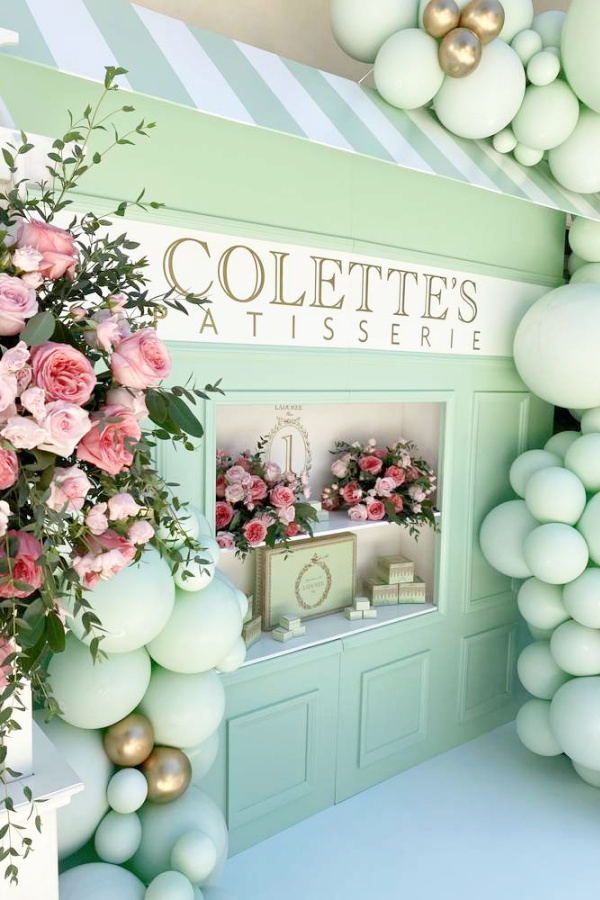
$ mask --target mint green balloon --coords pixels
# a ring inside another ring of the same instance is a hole
[[[573,762],[573,766],[578,775],[588,784],[596,788],[600,788],[600,770],[583,766],[574,761]]]
[[[538,32],[531,29],[525,29],[517,34],[512,40],[511,45],[521,60],[525,66],[532,57],[543,49],[543,44],[542,39]]]
[[[109,655],[95,663],[88,647],[82,643],[72,634],[67,634],[65,651],[52,657],[48,667],[48,673],[53,692],[60,709],[61,719],[79,728],[101,728],[110,726],[132,712],[142,699],[150,682],[150,659],[145,649],[141,648],[130,652]]]
[[[575,525],[581,517],[586,506],[587,497],[585,487],[577,476],[566,468],[556,466],[543,469],[533,474],[528,481],[525,494],[525,500],[530,513],[541,523],[547,523],[556,522],[568,525]]]
[[[585,411],[581,418],[581,430],[583,434],[600,433],[600,407],[595,407]]]
[[[88,863],[70,869],[60,875],[59,884],[60,900],[144,900],[146,891],[142,882],[133,874],[120,866],[104,863]]]
[[[559,60],[556,55],[549,50],[543,50],[532,57],[527,65],[527,79],[534,85],[541,86],[545,86],[550,84],[557,79],[560,72],[561,65]]]
[[[212,735],[196,747],[186,749],[186,754],[189,758],[192,766],[192,783],[198,786],[202,780],[211,769],[217,757],[219,748],[219,734],[216,730]]]
[[[538,524],[529,512],[524,500],[512,500],[504,503],[492,510],[483,521],[480,532],[480,548],[488,563],[501,573],[514,578],[528,578],[533,574],[527,563],[523,554],[523,547],[526,537],[536,528]]]
[[[589,628],[600,629],[600,568],[588,568],[578,579],[565,586],[563,595],[565,608],[568,613],[576,622]]]
[[[511,128],[507,127],[493,136],[492,142],[495,150],[500,153],[505,154],[512,152],[517,145],[517,140]]]
[[[550,639],[550,646],[553,657],[562,670],[574,676],[585,676],[600,675],[600,630],[588,628],[575,621],[569,620],[558,627]]]
[[[600,112],[600,54],[598,50],[598,36],[600,32],[600,4],[595,0],[571,0],[566,20],[563,28],[561,46],[564,67],[569,83],[582,102],[597,112]]]
[[[579,764],[592,768],[597,768],[600,757],[600,677],[583,677],[572,679],[560,688],[552,700],[550,710],[550,727],[563,752]]]
[[[557,456],[563,462],[570,445],[581,436],[580,432],[572,431],[563,431],[552,436],[546,443],[544,447],[545,450]]]
[[[121,768],[113,775],[108,785],[107,794],[108,803],[115,812],[125,815],[136,812],[146,800],[148,792],[148,784],[144,775],[138,768]]]
[[[563,27],[566,19],[566,12],[559,10],[548,10],[538,14],[534,18],[532,27],[542,38],[544,47],[560,47]]]
[[[550,644],[545,641],[538,641],[526,646],[518,657],[517,668],[519,679],[527,692],[540,699],[550,700],[559,688],[569,679],[569,675],[561,669],[554,659],[550,651]]]
[[[388,37],[400,30],[417,27],[418,0],[369,0],[369,4],[361,0],[332,0],[330,10],[332,31],[337,43],[350,57],[365,62],[372,63],[381,47]]]
[[[145,900],[194,900],[194,887],[187,877],[179,872],[171,870],[161,873],[152,880],[146,891]]]
[[[516,721],[516,730],[519,738],[526,748],[532,752],[542,756],[557,756],[561,754],[562,750],[552,731],[550,721],[551,705],[549,701],[533,699],[523,705],[517,714]]]
[[[587,543],[592,561],[600,566],[600,494],[597,494],[590,499],[578,524],[578,528],[585,539]],[[600,435],[593,436],[600,438]]]
[[[533,0],[501,0],[505,15],[504,24],[499,38],[508,43],[510,43],[518,33],[531,27],[534,16],[534,11]]]
[[[527,88],[523,103],[512,124],[512,128],[518,141],[526,146],[542,151],[556,147],[567,139],[575,128],[579,117],[579,102],[569,86],[560,80],[543,87],[531,85]]]
[[[530,533],[525,539],[523,547],[523,554],[527,565],[534,576],[540,580],[550,584],[566,584],[581,575],[589,561],[589,552],[586,542],[579,531],[569,525],[552,523],[541,525]]]
[[[521,585],[517,597],[518,607],[521,614],[531,628],[539,629],[543,632],[550,632],[569,618],[569,614],[565,608],[563,601],[563,590],[561,586],[547,584],[535,578],[530,578]]]
[[[196,674],[178,674],[158,667],[153,670],[149,686],[140,705],[140,711],[151,721],[154,731],[156,743],[179,748],[194,747],[209,738],[218,728],[224,715],[225,703],[224,689],[220,677],[213,671]]]
[[[192,883],[201,885],[207,881],[217,865],[217,849],[212,839],[202,831],[195,830],[184,833],[175,843],[171,855],[170,861],[171,867],[185,875]]]
[[[549,467],[554,467],[560,465],[561,460],[557,455],[546,450],[529,450],[519,455],[512,464],[509,471],[509,478],[511,486],[518,496],[524,498],[526,493],[527,484],[532,475],[536,472]]]
[[[142,830],[139,818],[135,813],[121,814],[111,810],[103,819],[99,825],[94,838],[94,847],[99,858],[104,862],[121,865],[132,857],[137,851],[141,842]]]
[[[600,262],[600,222],[582,217],[576,217],[568,233],[569,244],[573,252],[584,261],[588,263],[595,263]]]
[[[586,261],[574,253],[570,253],[568,260],[568,272],[572,277],[582,266],[586,265]]]
[[[587,491],[595,492],[600,490],[600,434],[592,433],[583,435],[572,443],[565,456],[565,467],[569,469],[579,477]]]
[[[542,161],[545,151],[525,146],[524,144],[517,144],[514,151],[515,158],[522,166],[531,167],[538,165]]]
[[[578,123],[571,135],[564,143],[550,151],[548,159],[551,171],[556,180],[564,187],[575,192],[586,194],[600,191],[600,115],[584,107],[580,112]]]
[[[588,263],[577,269],[577,270],[571,279],[571,283],[576,284],[600,284],[600,263]]]
[[[414,28],[397,32],[387,39],[377,54],[373,72],[375,84],[381,96],[391,105],[401,109],[415,109],[428,104],[439,90],[444,79],[444,73],[439,63],[438,54],[438,45],[435,39],[420,29]]]

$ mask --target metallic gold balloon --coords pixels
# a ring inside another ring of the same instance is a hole
[[[471,0],[463,9],[460,19],[460,25],[469,29],[477,35],[483,45],[493,41],[500,33],[504,25],[505,17],[505,11],[500,0]]]
[[[168,803],[180,797],[187,789],[190,783],[192,772],[190,760],[185,753],[178,749],[160,746],[155,748],[150,755],[144,762],[141,767],[148,783],[148,800],[157,803]]]
[[[472,73],[478,66],[481,60],[482,48],[479,38],[467,28],[459,27],[446,35],[440,45],[439,50],[439,58],[440,66],[446,74],[454,78],[462,78]]]
[[[154,735],[153,728],[149,720],[143,715],[133,713],[110,727],[104,735],[104,748],[110,760],[118,766],[133,767],[140,765],[151,753],[154,745]]]
[[[460,10],[455,0],[430,0],[423,13],[423,25],[426,32],[431,36],[435,38],[440,38],[444,36],[459,25],[460,15]]]

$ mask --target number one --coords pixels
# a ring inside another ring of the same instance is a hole
[[[285,444],[285,472],[292,472],[292,455],[293,439],[293,435],[289,434],[282,437],[282,439]]]

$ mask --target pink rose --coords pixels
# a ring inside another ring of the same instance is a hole
[[[8,503],[4,500],[0,500],[0,537],[4,537],[6,534],[9,520],[11,515],[11,511]]]
[[[85,341],[93,348],[109,352],[126,337],[130,334],[130,328],[127,319],[119,312],[113,313],[109,310],[100,310],[91,317],[90,323],[91,327],[85,333]]]
[[[228,484],[241,483],[246,480],[248,474],[245,468],[239,465],[234,465],[225,472],[225,478]]]
[[[14,374],[0,374],[0,411],[5,411],[13,406],[17,396],[17,380]]]
[[[79,351],[68,345],[49,341],[33,348],[31,354],[34,383],[45,390],[47,400],[61,400],[80,405],[87,403],[91,396],[96,384],[95,374],[89,360]]]
[[[35,290],[24,283],[22,279],[1,273],[0,278],[0,336],[14,336],[24,329],[26,319],[30,318],[38,312],[38,305]]]
[[[216,482],[216,494],[217,498],[221,498],[225,497],[226,486],[227,486],[225,475],[221,474],[217,475]]]
[[[127,533],[130,541],[136,545],[142,545],[147,543],[154,537],[155,531],[148,521],[144,520],[138,520],[130,526]]]
[[[74,237],[67,231],[41,221],[30,221],[22,224],[19,228],[17,238],[17,247],[22,248],[26,247],[39,252],[42,258],[39,269],[45,277],[54,280],[66,276],[73,280],[77,253]]]
[[[121,387],[122,388],[113,388],[109,390],[106,397],[106,401],[108,405],[117,405],[122,406],[130,410],[138,420],[144,419],[148,415],[144,392],[139,390]]]
[[[100,581],[100,575],[102,568],[102,564],[97,555],[90,553],[84,554],[77,554],[73,557],[72,568],[78,576],[84,587],[90,589],[95,587]]]
[[[394,465],[390,465],[386,470],[384,475],[388,478],[392,478],[397,486],[401,486],[406,480],[406,476],[404,470]]]
[[[242,454],[238,459],[236,459],[234,464],[237,466],[241,466],[246,472],[250,472],[250,461],[248,457]],[[244,451],[249,454],[251,451]]]
[[[413,485],[408,489],[408,493],[412,500],[419,503],[426,499],[426,493],[419,485]]]
[[[358,463],[360,470],[373,475],[378,475],[382,468],[382,461],[376,455],[367,455],[359,458]]]
[[[385,507],[382,501],[378,500],[372,500],[367,507],[367,516],[369,520],[378,521],[384,519],[385,515]]]
[[[108,529],[109,524],[107,514],[107,503],[103,502],[93,506],[86,515],[85,522],[86,526],[92,534],[97,536],[100,535]]]
[[[240,482],[235,482],[235,483],[228,485],[225,490],[225,499],[231,504],[239,503],[245,498],[246,494],[244,487]]]
[[[363,493],[357,482],[353,481],[345,485],[341,489],[341,494],[346,504],[350,505],[355,505],[362,497]]]
[[[394,479],[386,476],[377,478],[375,485],[375,489],[380,496],[389,498],[396,488],[396,483]]]
[[[363,504],[358,504],[351,507],[348,511],[349,518],[353,521],[365,521],[368,517],[367,511],[367,507]]]
[[[295,520],[295,508],[293,505],[279,509],[278,517],[281,524],[288,525]]]
[[[276,463],[269,461],[264,465],[265,476],[268,482],[273,482],[277,480],[281,475],[281,471],[280,467]]]
[[[422,512],[422,507],[420,503],[413,503],[412,506],[412,512],[416,514],[418,514]]]
[[[109,529],[101,535],[88,537],[89,552],[85,554],[79,554],[74,557],[73,568],[86,588],[94,588],[100,580],[107,580],[115,576],[133,560],[136,554],[136,547],[126,538]]]
[[[46,430],[31,418],[16,415],[9,418],[3,428],[1,429],[0,434],[17,449],[32,449],[41,445],[48,437]]]
[[[25,272],[21,275],[21,279],[26,286],[36,291],[43,283],[44,278],[40,272]]]
[[[344,478],[348,473],[350,457],[348,453],[333,462],[331,466],[331,473],[337,478]]]
[[[76,466],[65,468],[56,468],[50,486],[50,495],[47,501],[48,507],[55,511],[79,512],[83,507],[87,495],[91,489],[92,485],[85,473]]]
[[[219,531],[216,536],[217,544],[223,549],[233,549],[235,545],[234,539],[232,534],[228,532],[223,531]]]
[[[230,504],[224,501],[217,501],[215,506],[216,526],[218,530],[224,529],[231,521],[234,515],[234,509]]]
[[[169,374],[171,367],[171,359],[165,346],[158,338],[154,329],[146,328],[131,335],[120,341],[111,359],[111,367],[114,378],[120,384],[127,387],[142,389],[157,384]]]
[[[27,365],[16,372],[15,377],[17,381],[17,393],[20,395],[28,388],[32,380],[32,371],[31,366]]]
[[[300,526],[297,521],[293,521],[288,524],[286,531],[286,537],[294,537],[298,535],[301,531]]]
[[[24,390],[21,396],[21,404],[27,412],[31,413],[38,422],[44,418],[46,408],[45,399],[45,391],[41,388],[35,387],[31,387]]]
[[[8,546],[12,555],[10,562],[6,561],[7,549],[6,540],[0,547],[0,559],[2,563],[0,569],[0,576],[3,582],[0,586],[0,597],[11,597],[24,598],[29,596],[41,586],[43,574],[42,568],[38,565],[37,561],[42,554],[43,548],[37,539],[25,532],[12,530],[7,532],[6,536],[9,540]],[[17,587],[15,583],[20,583],[28,587]]]
[[[266,483],[258,476],[251,476],[250,493],[251,499],[255,502],[266,498],[268,489]]]
[[[92,426],[78,446],[77,451],[78,458],[91,463],[111,475],[116,475],[130,466],[133,460],[133,451],[141,436],[141,430],[138,422],[129,409],[118,405],[107,405],[92,415]]]
[[[0,691],[7,687],[9,682],[8,680],[12,670],[11,664],[6,665],[5,661],[16,651],[10,641],[3,637],[0,637]]]
[[[412,466],[408,466],[406,469],[406,479],[410,481],[416,480],[420,477],[421,473],[416,467]]]
[[[376,447],[371,450],[371,455],[372,455],[382,460],[384,459],[387,454],[388,451],[384,448],[376,448]]]
[[[15,268],[23,272],[31,273],[32,272],[38,272],[42,263],[43,259],[42,255],[36,250],[30,247],[25,246],[16,249],[12,255],[12,262]]]
[[[128,298],[124,293],[120,292],[112,295],[107,298],[107,305],[113,310],[117,310],[121,311],[125,308]]]
[[[272,504],[277,508],[287,507],[294,503],[295,496],[294,495],[294,491],[290,488],[281,484],[277,484],[270,492],[270,499]]]
[[[39,423],[44,429],[46,433],[46,438],[38,444],[38,448],[65,457],[71,456],[84,435],[89,432],[92,425],[88,412],[77,405],[61,401],[54,401],[46,405],[44,417]]]
[[[123,520],[137,515],[141,508],[134,499],[132,495],[126,492],[122,492],[115,495],[108,500],[109,518],[114,521]]]
[[[113,530],[109,529],[99,536],[90,536],[88,539],[88,544],[91,552],[98,554],[115,550],[119,552],[123,557],[126,564],[130,563],[134,558],[136,554],[135,548],[130,541]]]
[[[395,509],[396,513],[402,512],[404,507],[404,502],[402,496],[398,494],[393,494],[390,498],[390,502],[392,503]]]
[[[247,541],[250,546],[256,546],[260,544],[265,540],[267,533],[267,527],[264,522],[258,519],[253,519],[244,525],[243,529],[243,533]]]
[[[14,485],[17,479],[19,471],[19,465],[17,455],[11,450],[0,448],[0,490],[6,490]]]
[[[5,351],[0,360],[0,371],[4,374],[14,374],[23,369],[29,363],[30,354],[25,342],[19,340],[19,343],[14,347]]]

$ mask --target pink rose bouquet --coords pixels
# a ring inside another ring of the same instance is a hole
[[[322,503],[324,508],[331,511],[346,510],[352,522],[380,521],[384,520],[407,526],[412,535],[417,535],[421,525],[435,525],[433,496],[436,490],[436,477],[432,468],[426,461],[418,457],[418,450],[412,442],[400,440],[388,447],[379,447],[375,439],[370,439],[366,444],[338,442],[332,452],[336,457],[330,468],[335,480],[322,491]]]
[[[283,541],[301,534],[312,534],[311,522],[316,518],[316,513],[308,502],[308,488],[305,483],[306,479],[291,473],[282,473],[278,465],[264,459],[264,443],[261,439],[255,454],[247,450],[235,457],[222,450],[217,450],[215,518],[218,544],[224,549],[236,549],[238,555],[244,556],[252,549],[262,544],[272,546],[279,541]]]

